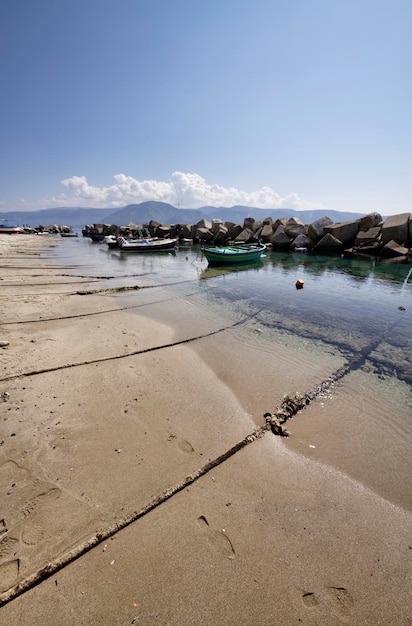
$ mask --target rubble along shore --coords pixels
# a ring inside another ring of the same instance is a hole
[[[315,254],[344,254],[348,256],[395,258],[401,261],[412,262],[412,213],[407,213],[390,216],[385,221],[379,213],[374,212],[352,221],[334,223],[327,215],[310,224],[305,224],[296,217],[273,220],[269,217],[259,221],[250,216],[240,224],[215,219],[211,221],[202,220],[195,224],[162,224],[153,220],[147,224],[120,226],[113,224],[100,224],[86,225],[83,230],[83,236],[104,236],[116,234],[168,238],[176,238],[180,240],[209,245],[225,245],[229,243],[248,243],[260,241],[275,250],[292,251],[304,249]]]

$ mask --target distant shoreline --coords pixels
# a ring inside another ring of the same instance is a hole
[[[198,209],[181,209],[167,203],[155,202],[144,202],[139,204],[129,205],[114,211],[110,209],[88,209],[79,207],[67,208],[55,208],[41,209],[34,211],[4,211],[0,213],[0,218],[17,219],[21,224],[26,223],[32,227],[36,227],[40,224],[57,224],[70,226],[77,229],[82,228],[87,224],[102,223],[115,223],[119,225],[125,225],[132,221],[138,224],[147,223],[151,220],[155,220],[165,223],[196,223],[202,219],[221,219],[225,221],[243,221],[248,215],[257,219],[263,219],[270,216],[274,219],[282,218],[297,217],[308,223],[327,215],[335,222],[355,219],[366,215],[362,213],[320,210],[299,211],[292,209],[263,209],[247,207],[220,207],[215,209],[209,206]]]

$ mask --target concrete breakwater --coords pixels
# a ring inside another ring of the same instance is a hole
[[[274,250],[293,251],[307,251],[316,254],[344,254],[348,256],[364,255],[368,256],[394,258],[403,261],[412,262],[412,213],[406,213],[390,216],[385,221],[379,213],[373,212],[352,221],[334,223],[329,217],[325,216],[310,224],[305,224],[296,217],[272,220],[271,216],[259,221],[249,216],[241,223],[224,222],[220,219],[202,220],[195,224],[162,224],[153,220],[143,225],[130,224],[126,226],[120,226],[113,224],[100,224],[86,225],[82,231],[84,236],[119,234],[137,236],[168,238],[177,238],[181,242],[198,243],[206,245],[226,245],[230,243],[249,243],[261,241]]]

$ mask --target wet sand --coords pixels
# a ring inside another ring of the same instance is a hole
[[[1,593],[0,624],[275,624],[409,624],[412,569],[412,519],[407,497],[408,459],[391,466],[387,481],[376,478],[375,461],[365,473],[360,453],[375,460],[379,442],[362,431],[351,457],[344,425],[328,437],[326,429],[313,449],[305,421],[296,417],[291,424],[292,438],[283,440],[264,430],[259,437],[250,436],[264,424],[263,413],[280,403],[285,390],[293,392],[298,384],[309,389],[343,363],[338,355],[312,353],[280,341],[275,356],[256,329],[260,340],[249,345],[232,340],[233,328],[211,335],[226,323],[171,302],[166,317],[148,288],[127,297],[146,304],[145,315],[123,310],[124,296],[98,292],[100,283],[76,276],[39,255],[49,243],[38,237],[2,237],[0,242],[1,290],[0,340],[9,344],[0,349],[1,380],[0,465],[0,575]],[[343,390],[336,403],[339,414],[347,396]],[[339,451],[327,466],[324,462],[329,450]],[[198,342],[178,344],[198,335],[209,335]],[[249,437],[251,441],[227,457],[227,453]],[[306,408],[317,418],[320,404]],[[395,491],[396,473],[404,486]],[[17,583],[28,589],[18,595]]]

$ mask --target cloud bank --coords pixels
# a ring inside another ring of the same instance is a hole
[[[181,208],[199,208],[203,206],[231,206],[238,205],[269,209],[274,208],[312,209],[321,206],[303,200],[295,193],[291,193],[283,197],[269,187],[265,186],[256,191],[248,192],[232,187],[225,187],[215,184],[208,184],[204,178],[197,174],[175,171],[168,182],[152,180],[146,180],[140,181],[124,174],[118,174],[114,176],[115,183],[111,186],[101,187],[90,185],[85,176],[74,176],[61,181],[68,192],[49,199],[49,206],[59,207],[72,206],[108,208],[118,208],[130,204],[138,204],[142,202],[152,200],[165,202]]]
[[[282,197],[267,185],[256,191],[248,192],[232,187],[226,187],[216,184],[210,184],[201,176],[195,173],[186,173],[175,171],[168,182],[153,180],[139,180],[121,173],[114,176],[114,185],[99,187],[89,184],[85,176],[74,176],[60,181],[67,191],[55,196],[33,200],[21,198],[11,206],[7,203],[8,210],[34,210],[48,208],[80,207],[87,208],[121,208],[129,204],[138,204],[145,201],[160,201],[182,208],[199,208],[204,206],[223,207],[231,207],[237,205],[266,209],[287,208],[298,210],[323,209],[323,204],[302,200],[296,192]],[[0,201],[0,209],[7,204]]]

